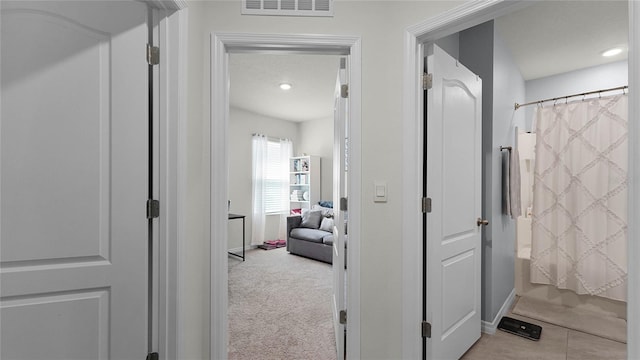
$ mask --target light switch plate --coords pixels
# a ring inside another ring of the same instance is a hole
[[[383,182],[378,181],[374,182],[374,202],[386,202],[387,200],[387,186],[386,182]]]

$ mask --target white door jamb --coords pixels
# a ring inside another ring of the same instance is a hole
[[[154,185],[153,194],[161,205],[160,216],[152,231],[157,232],[157,243],[154,249],[154,281],[153,342],[153,350],[158,352],[161,359],[181,359],[183,331],[179,311],[182,293],[180,289],[181,263],[179,257],[185,237],[184,221],[186,185],[186,122],[187,36],[188,12],[186,0],[146,0],[153,13],[155,40],[160,48],[160,62],[154,76],[154,105],[153,109],[154,123],[158,128],[154,130],[154,152],[154,166],[159,166],[154,171]]]
[[[361,43],[360,37],[348,36],[318,35],[278,35],[256,34],[214,33],[211,37],[211,130],[210,136],[211,150],[210,204],[211,258],[211,290],[210,327],[211,331],[210,360],[227,359],[228,333],[227,327],[228,287],[227,247],[228,147],[229,96],[228,82],[229,78],[228,62],[229,52],[240,51],[255,51],[263,49],[282,51],[346,55],[350,56],[349,113],[350,118],[349,125],[349,247],[347,263],[349,264],[347,298],[348,327],[347,358],[360,359],[360,220],[361,196],[360,192],[361,174]]]

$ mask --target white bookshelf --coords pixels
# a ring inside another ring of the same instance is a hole
[[[320,199],[321,179],[320,158],[317,156],[300,156],[290,158],[290,189],[289,193],[290,199],[290,210],[297,209],[309,209],[313,204],[317,204]]]

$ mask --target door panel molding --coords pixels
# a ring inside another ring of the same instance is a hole
[[[147,197],[148,78],[146,59],[133,49],[144,48],[148,35],[148,7],[140,2],[95,2],[91,3],[41,2],[2,2],[2,46],[11,56],[3,57],[3,71],[12,76],[2,78],[2,245],[7,251],[0,266],[1,283],[2,355],[11,358],[89,358],[97,353],[124,359],[147,350],[147,222],[142,209]]]

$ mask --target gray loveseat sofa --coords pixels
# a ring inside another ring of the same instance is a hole
[[[321,207],[315,204],[312,209],[303,212],[302,215],[289,216],[287,219],[287,250],[289,253],[306,257],[328,263],[332,263],[333,230],[333,209]]]

